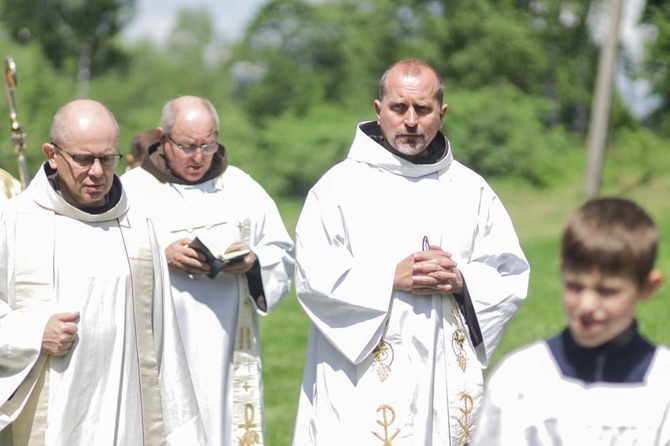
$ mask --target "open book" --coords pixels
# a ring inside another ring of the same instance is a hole
[[[188,246],[205,256],[205,262],[210,266],[210,270],[208,277],[213,278],[228,264],[241,261],[250,253],[250,249],[239,250],[223,253],[215,256],[212,251],[217,252],[217,251],[212,245],[211,249],[197,236]]]

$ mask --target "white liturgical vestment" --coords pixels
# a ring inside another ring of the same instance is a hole
[[[670,350],[666,347],[658,347],[642,382],[629,383],[609,382],[588,383],[563,376],[546,342],[539,340],[504,357],[492,372],[487,382],[486,398],[481,415],[481,423],[476,431],[473,446],[552,446],[556,445],[621,446],[670,446]]]
[[[347,159],[330,169],[309,192],[296,229],[296,293],[312,324],[293,443],[297,445],[460,445],[468,443],[482,395],[482,368],[487,365],[504,331],[527,292],[529,268],[508,215],[498,197],[481,177],[453,159],[448,142],[440,132],[435,140],[443,155],[433,164],[414,164],[391,153],[367,134],[377,124],[360,123]],[[468,324],[451,294],[417,295],[392,289],[397,264],[411,254],[422,250],[424,238],[452,254],[465,281],[483,340],[475,347]]]
[[[0,394],[0,426],[5,441],[12,437],[18,446],[31,437],[31,444],[62,445],[204,445],[206,440],[184,354],[170,292],[166,261],[147,218],[131,212],[118,178],[113,181],[118,203],[102,213],[92,214],[69,205],[52,186],[45,173],[46,162],[27,189],[4,205],[0,222]],[[40,353],[46,321],[52,314],[79,311],[77,337],[69,352],[61,358]],[[138,282],[148,285],[140,290]]]
[[[221,254],[231,243],[241,241],[249,245],[260,263],[260,272],[266,308],[259,308],[248,292],[245,276],[220,273],[212,279],[206,276],[192,276],[171,272],[172,288],[182,337],[209,443],[216,446],[238,444],[243,438],[258,439],[262,433],[262,382],[257,379],[238,383],[239,391],[243,393],[253,392],[261,398],[260,413],[234,404],[233,359],[236,348],[251,343],[258,347],[259,337],[258,314],[264,315],[279,303],[290,289],[294,265],[293,253],[294,245],[285,228],[275,203],[259,184],[236,166],[227,166],[223,174],[199,184],[180,184],[160,181],[145,169],[137,168],[123,174],[122,180],[132,203],[149,212],[155,222],[157,234],[163,248],[178,240],[199,238],[215,242]],[[246,369],[253,368],[253,375],[261,378],[261,364],[257,349],[248,349]],[[243,330],[238,330],[240,302],[251,307],[245,315],[248,323]],[[234,414],[241,414],[243,423],[234,423]],[[247,426],[237,434],[233,431],[242,424]]]

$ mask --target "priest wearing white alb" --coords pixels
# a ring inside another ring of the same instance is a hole
[[[170,101],[164,106],[158,131],[159,141],[151,146],[140,167],[125,173],[122,180],[132,202],[151,213],[168,260],[178,320],[195,389],[210,445],[225,446],[236,444],[264,444],[263,394],[258,315],[267,315],[289,291],[294,267],[293,242],[287,232],[275,203],[258,182],[240,169],[228,164],[226,149],[218,142],[219,118],[213,105],[204,98],[185,96]],[[222,260],[233,255],[234,261]]]
[[[26,190],[4,204],[0,218],[0,403],[0,444],[88,445],[205,445],[206,438],[185,359],[169,287],[168,265],[157,241],[150,220],[131,207],[114,169],[122,155],[118,152],[119,128],[111,112],[101,103],[89,100],[75,100],[58,109],[50,130],[50,141],[42,146],[47,158]]]
[[[482,396],[482,374],[511,319],[527,292],[529,268],[506,210],[484,179],[455,160],[448,140],[439,131],[448,106],[443,102],[443,84],[437,72],[423,61],[407,59],[391,67],[380,80],[380,98],[374,102],[378,121],[359,124],[347,159],[330,169],[309,192],[296,228],[296,295],[312,322],[293,445],[465,445],[470,439]]]

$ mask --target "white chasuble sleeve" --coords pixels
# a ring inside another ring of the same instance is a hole
[[[4,212],[0,220],[0,430],[12,421],[20,408],[15,405],[25,403],[25,398],[16,398],[17,402],[11,400],[17,390],[26,379],[36,363],[40,355],[43,335],[46,324],[50,316],[49,312],[29,312],[17,311],[11,307],[13,299],[12,295],[14,270],[13,265],[14,251],[13,246],[9,246],[9,242],[14,231],[13,221],[8,222],[7,217],[15,214]]]
[[[512,318],[526,296],[530,272],[529,265],[522,251],[510,217],[497,196],[489,188],[483,188],[476,233],[468,262],[458,261],[458,267],[461,272],[473,305],[484,341],[477,349],[479,359],[484,367],[488,364]]]
[[[11,310],[4,301],[0,301],[0,430],[9,424],[18,413],[19,407],[11,403],[17,389],[24,383],[40,356],[43,334],[49,315],[45,313],[27,313]],[[25,403],[25,398],[17,398],[16,403],[21,404]]]
[[[249,200],[255,205],[250,210],[257,214],[250,219],[253,224],[253,239],[249,241],[252,249],[259,261],[261,269],[261,277],[264,296],[267,307],[266,311],[256,308],[260,314],[265,314],[277,305],[285,295],[289,292],[294,273],[294,244],[286,229],[276,204],[262,188],[254,182],[247,187],[251,190],[256,185],[254,197]]]
[[[317,195],[312,190],[308,195],[296,229],[296,257],[298,261],[296,269],[296,290],[299,301],[314,325],[342,355],[355,365],[366,359],[379,343],[384,331],[393,290],[393,283],[396,263],[395,259],[382,256],[371,263],[362,252],[355,260],[348,243],[348,229],[338,206],[322,206]]]

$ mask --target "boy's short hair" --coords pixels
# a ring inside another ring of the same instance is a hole
[[[631,200],[617,197],[603,197],[589,200],[570,216],[561,241],[562,270],[567,271],[588,271],[594,269],[609,275],[624,275],[629,277],[641,286],[645,284],[654,267],[660,236],[654,222],[644,209]]]

